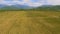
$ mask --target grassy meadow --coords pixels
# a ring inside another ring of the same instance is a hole
[[[60,34],[60,12],[54,11],[4,11],[2,12],[1,10],[0,15],[0,34]]]

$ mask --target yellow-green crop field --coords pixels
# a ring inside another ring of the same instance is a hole
[[[6,11],[4,12],[0,12],[0,34],[60,34],[60,12],[56,12],[52,11],[54,12],[50,11]]]

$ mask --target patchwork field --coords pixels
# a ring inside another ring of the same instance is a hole
[[[60,34],[60,12],[53,12],[51,11],[52,12],[48,11],[44,12],[46,11],[6,11],[4,12],[0,12],[0,34]]]

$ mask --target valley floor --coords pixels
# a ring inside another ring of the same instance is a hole
[[[0,12],[0,34],[60,34],[60,12],[53,12],[47,11],[49,12],[41,11],[7,11],[5,12]]]

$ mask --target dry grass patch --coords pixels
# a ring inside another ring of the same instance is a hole
[[[53,16],[60,16],[58,12],[56,13],[56,12],[53,13],[53,12],[40,12],[39,11],[37,12],[37,11],[34,12],[34,11],[6,11],[6,12],[2,12],[2,13],[0,13],[0,34],[60,34],[59,32],[60,32],[59,26],[60,27],[60,23],[59,22],[60,22],[59,20],[60,20],[60,19],[57,18],[57,17],[53,17]],[[55,20],[54,18],[56,18]],[[55,21],[57,21],[57,23]],[[56,26],[56,25],[58,25]],[[60,17],[59,17],[60,18]],[[52,19],[53,19],[53,20]],[[58,24],[59,23],[59,24]],[[59,31],[58,31],[59,30]]]

